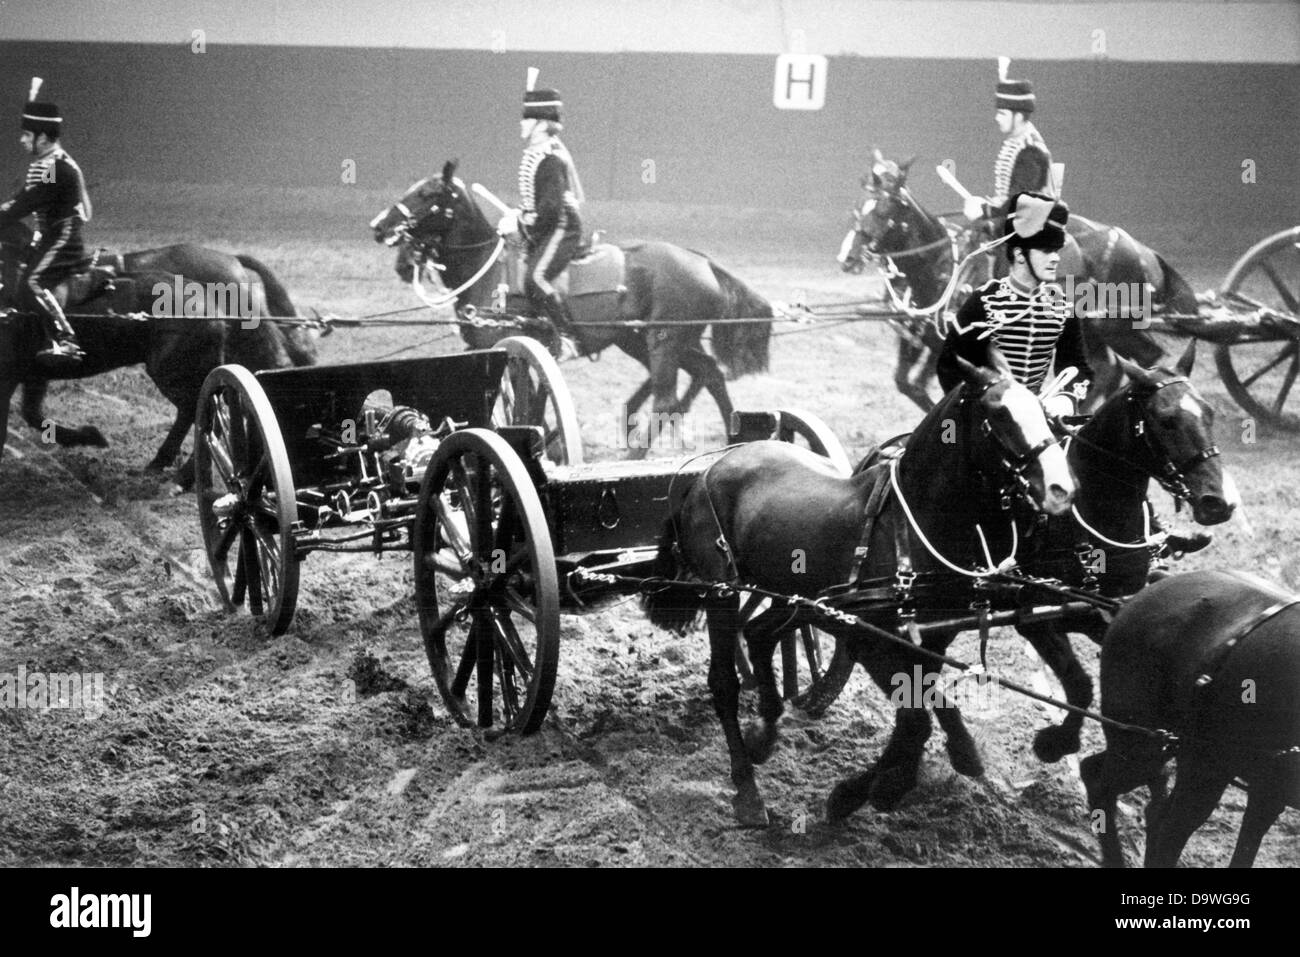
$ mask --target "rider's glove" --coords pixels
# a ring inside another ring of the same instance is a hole
[[[973,221],[984,217],[985,213],[985,200],[977,196],[971,196],[964,201],[963,208],[963,212],[966,218]]]
[[[498,235],[504,237],[514,235],[519,232],[519,210],[511,210],[503,215],[499,221],[496,228]]]

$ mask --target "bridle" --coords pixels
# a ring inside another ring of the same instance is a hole
[[[1010,479],[999,488],[1000,506],[1005,511],[1010,509],[1013,495],[1017,496],[1036,512],[1042,511],[1032,494],[1032,487],[1026,474],[1028,470],[1046,450],[1061,442],[1061,438],[1051,434],[1023,451],[1016,451],[1014,442],[1002,433],[993,423],[986,413],[982,413],[979,428],[983,435],[992,439],[997,452],[1003,476]],[[979,405],[989,390],[1011,379],[1002,374],[996,379],[984,384],[976,390],[967,389],[959,401],[963,405],[971,398]]]
[[[1143,444],[1157,464],[1156,481],[1179,503],[1192,500],[1192,493],[1186,479],[1186,474],[1203,463],[1221,455],[1221,450],[1215,445],[1199,448],[1181,462],[1175,462],[1172,456],[1152,435],[1146,424],[1145,401],[1146,395],[1140,395],[1131,385],[1127,400],[1131,434]],[[1149,396],[1174,384],[1186,384],[1191,388],[1188,376],[1179,376],[1150,386]],[[1139,407],[1138,414],[1134,415],[1135,407]]]

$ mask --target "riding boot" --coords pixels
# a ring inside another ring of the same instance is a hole
[[[556,359],[588,354],[582,346],[568,304],[557,292],[547,297],[545,304],[545,312],[552,323],[557,334],[551,346],[551,350]]]
[[[1164,544],[1168,553],[1177,557],[1199,551],[1208,546],[1212,540],[1212,535],[1204,532],[1195,531],[1188,535],[1170,534],[1166,536]],[[1152,535],[1157,535],[1165,529],[1153,509],[1150,513],[1150,529]]]
[[[47,289],[41,289],[34,299],[49,343],[36,353],[36,363],[49,371],[69,371],[78,368],[85,355],[79,344],[74,330],[68,321],[54,293]]]

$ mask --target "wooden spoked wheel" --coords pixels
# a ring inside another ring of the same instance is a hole
[[[511,337],[500,340],[495,346],[508,352],[509,360],[502,378],[500,391],[492,415],[492,426],[523,425],[541,426],[544,431],[545,453],[548,460],[557,465],[581,464],[583,460],[582,444],[574,403],[558,365],[546,349],[536,340],[523,337]]]
[[[812,717],[820,717],[839,695],[852,670],[852,662],[835,660],[832,668],[834,644],[829,636],[810,625],[801,625],[782,640],[776,660],[779,671],[783,697]],[[777,429],[773,438],[800,446],[828,459],[834,467],[846,477],[851,473],[851,465],[839,440],[826,424],[814,414],[793,410],[779,410],[777,414]],[[740,621],[749,620],[762,604],[760,596],[748,595],[742,604]],[[737,662],[743,680],[750,684],[753,673],[742,646],[738,649]]]
[[[419,624],[436,685],[451,715],[463,726],[478,726],[495,735],[509,731],[527,734],[539,729],[549,706],[558,668],[560,631],[558,579],[550,536],[540,501],[522,461],[502,438],[487,430],[469,429],[453,433],[439,446],[422,483],[413,531],[414,570]]]
[[[292,529],[297,519],[296,491],[285,446],[270,401],[252,373],[240,365],[225,365],[213,370],[204,381],[197,407],[195,455],[196,485],[201,527],[209,565],[223,601],[231,611],[247,603],[250,613],[261,620],[273,636],[284,633],[292,621],[297,599],[299,566]]]
[[[1300,339],[1293,337],[1264,341],[1245,340],[1217,345],[1216,362],[1223,384],[1241,408],[1270,426],[1289,432],[1300,432],[1300,400],[1295,397],[1295,384],[1300,371]],[[1231,307],[1252,310],[1263,308],[1300,322],[1300,226],[1266,239],[1248,251],[1228,273],[1220,297]]]

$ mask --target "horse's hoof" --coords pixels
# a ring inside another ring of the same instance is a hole
[[[826,818],[829,823],[840,823],[865,804],[875,775],[874,769],[852,776],[836,784],[826,801]]]
[[[732,800],[734,814],[737,821],[742,827],[763,828],[768,826],[769,818],[765,805],[755,789],[752,793],[739,792]]]
[[[1077,753],[1081,746],[1079,735],[1068,731],[1060,726],[1052,726],[1042,729],[1035,735],[1033,749],[1036,757],[1047,764],[1057,762],[1067,755]]]
[[[744,730],[743,735],[744,746],[747,754],[753,764],[759,765],[764,763],[769,759],[775,748],[777,737],[774,731],[769,732],[762,723],[749,724]]]
[[[877,773],[869,789],[868,800],[877,811],[890,811],[896,808],[901,801],[916,785],[916,770],[902,767],[893,767]]]
[[[946,749],[953,769],[961,775],[971,777],[981,777],[985,772],[985,767],[976,742],[970,736],[961,741],[950,737],[946,743]]]

